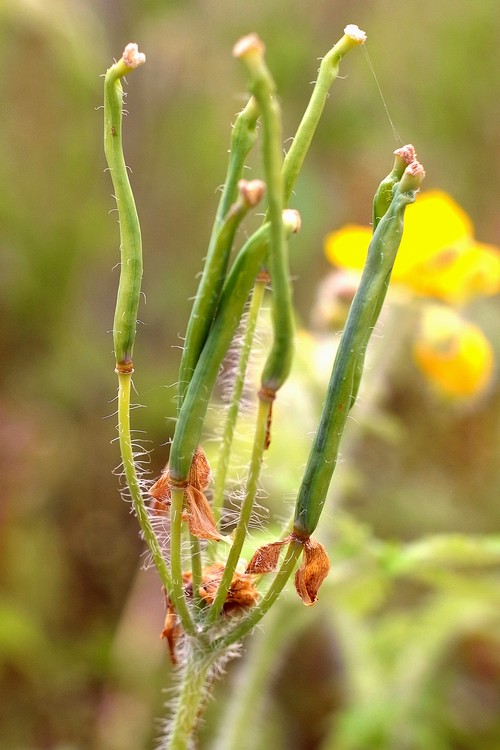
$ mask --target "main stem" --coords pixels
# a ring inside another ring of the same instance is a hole
[[[182,682],[172,723],[167,734],[162,750],[187,750],[193,746],[193,739],[206,697],[206,688],[210,669],[218,655],[201,649],[194,639],[190,639],[188,645],[188,654],[182,670]]]

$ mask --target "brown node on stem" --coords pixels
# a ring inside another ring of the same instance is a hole
[[[240,573],[235,571],[222,608],[223,616],[230,617],[236,616],[256,605],[259,596],[253,581],[253,576],[247,573]],[[223,575],[224,567],[223,563],[215,563],[202,569],[202,581],[197,593],[202,602],[208,606],[212,605]],[[167,593],[165,592],[167,612],[161,637],[167,640],[172,663],[177,664],[176,645],[183,632],[180,620]],[[191,572],[184,572],[183,577],[183,586],[187,599],[193,599],[193,584]]]
[[[118,362],[117,360],[115,367],[115,372],[118,374],[130,374],[134,372],[133,361],[130,359]]]
[[[199,447],[195,451],[187,480],[179,483],[171,477],[168,467],[154,485],[150,488],[149,493],[155,500],[152,506],[153,510],[159,515],[167,514],[171,505],[171,496],[172,488],[179,488],[184,489],[185,507],[183,514],[183,520],[187,521],[191,532],[194,536],[203,539],[219,540],[223,538],[217,528],[211,507],[206,497],[205,492],[210,480],[210,467],[203,449]]]
[[[297,592],[305,605],[310,606],[317,601],[319,588],[330,570],[330,563],[327,552],[322,544],[308,537],[304,537],[295,532],[280,541],[270,543],[261,547],[255,552],[246,569],[246,573],[250,573],[254,575],[274,572],[277,568],[281,552],[285,545],[293,541],[299,541],[303,546],[302,562],[295,575],[295,587]]]

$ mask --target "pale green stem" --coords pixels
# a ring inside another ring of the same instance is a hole
[[[170,516],[171,520],[170,533],[170,556],[171,584],[168,590],[169,597],[176,612],[181,620],[184,631],[192,635],[195,633],[195,628],[187,602],[183,585],[182,572],[182,557],[181,553],[182,543],[182,516],[184,501],[184,489],[171,487],[171,511]]]
[[[120,449],[125,477],[130,493],[135,513],[155,566],[159,573],[163,585],[168,592],[171,587],[171,578],[157,538],[152,527],[148,513],[142,494],[135,466],[130,428],[130,407],[131,373],[118,373],[119,388],[118,393],[118,425]]]
[[[190,533],[191,563],[192,584],[194,611],[196,617],[196,611],[201,603],[201,598],[199,592],[203,577],[202,568],[202,555],[200,541],[197,537]]]
[[[194,639],[190,639],[187,658],[182,669],[182,682],[177,701],[176,711],[163,750],[187,750],[194,746],[193,740],[206,697],[206,688],[210,669],[218,655],[201,649]]]
[[[215,475],[214,491],[212,507],[216,521],[221,517],[224,500],[224,493],[229,465],[231,449],[245,380],[246,373],[259,313],[268,279],[264,277],[261,281],[258,276],[253,292],[249,308],[244,339],[239,354],[239,359],[231,396],[231,401],[226,415],[221,444],[217,460],[217,469]]]
[[[238,523],[234,532],[232,545],[226,562],[222,578],[212,605],[208,613],[207,622],[212,625],[217,619],[224,603],[240,558],[241,551],[246,538],[258,484],[263,456],[266,446],[268,424],[272,402],[259,400],[259,404],[256,422],[252,453],[247,480],[245,495],[240,510]]]

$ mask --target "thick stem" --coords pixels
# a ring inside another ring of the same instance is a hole
[[[188,651],[187,658],[182,668],[182,680],[179,694],[175,704],[175,712],[162,750],[188,750],[194,747],[194,737],[206,698],[206,690],[209,679],[209,672],[211,667],[216,660],[217,654],[200,649],[192,638],[188,645]]]

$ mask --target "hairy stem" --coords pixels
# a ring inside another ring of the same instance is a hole
[[[237,368],[233,384],[230,404],[226,415],[220,448],[217,460],[217,469],[215,473],[214,491],[212,507],[216,521],[221,517],[224,500],[224,493],[229,465],[231,448],[242,396],[247,368],[264,293],[268,279],[267,274],[258,275],[253,291],[247,319],[243,342],[240,350]]]

